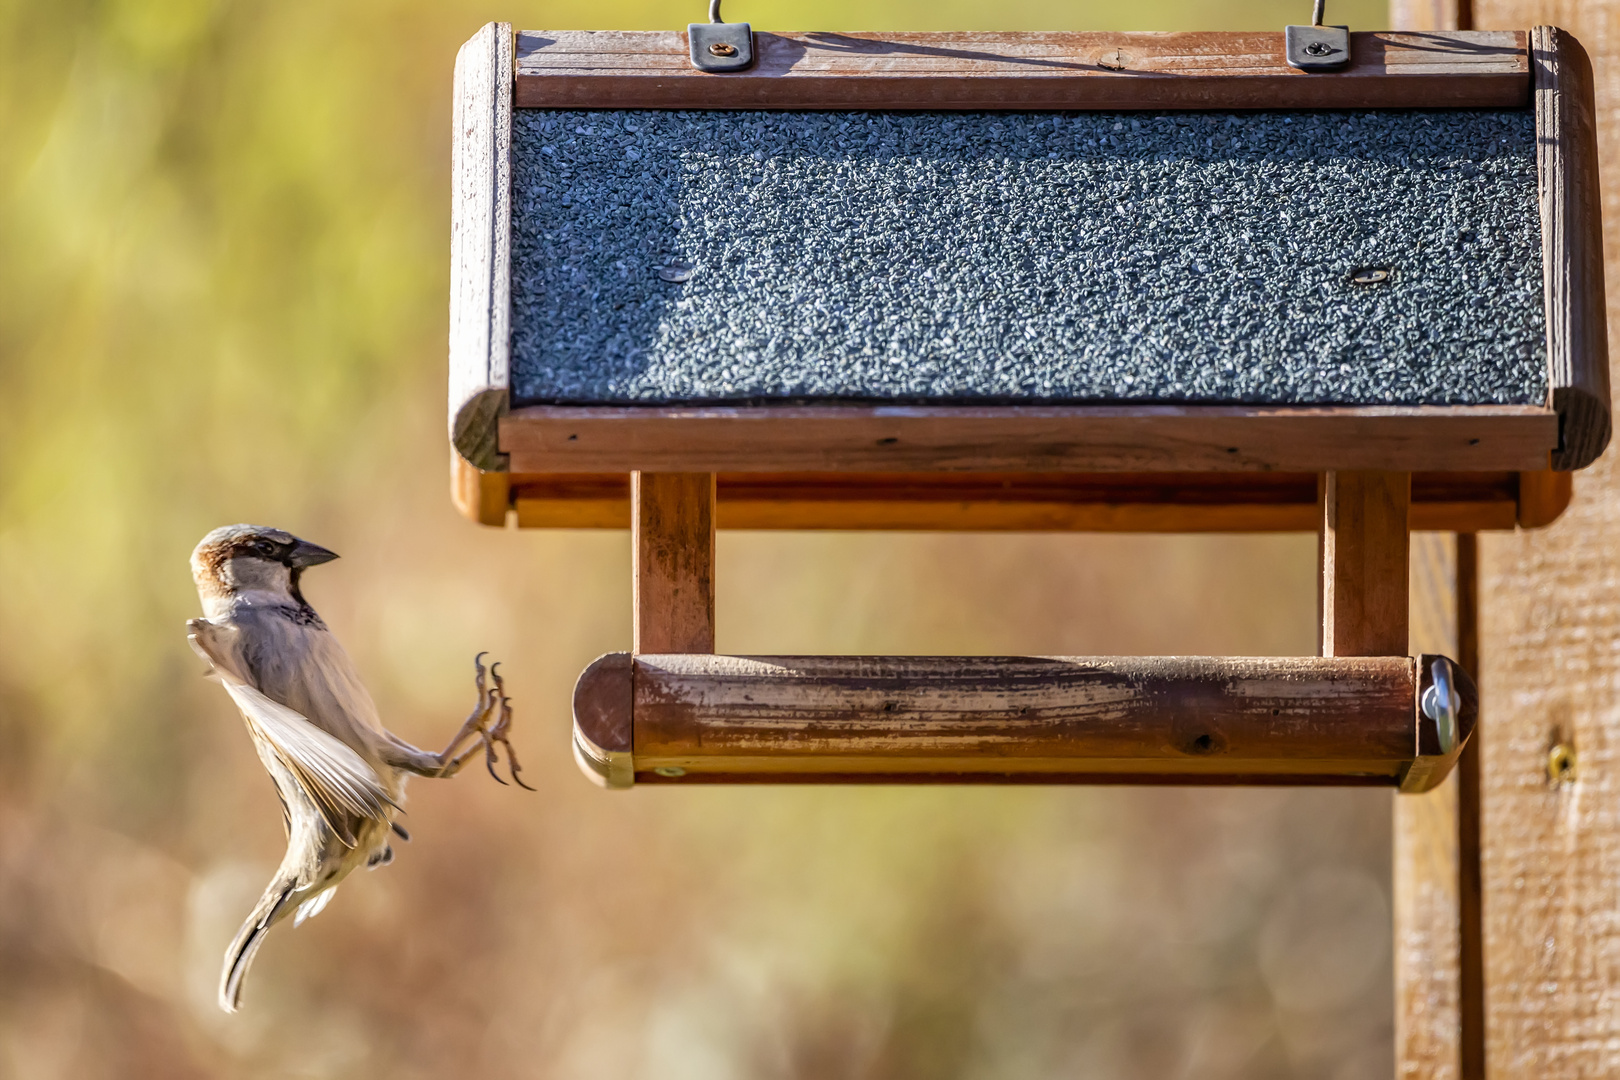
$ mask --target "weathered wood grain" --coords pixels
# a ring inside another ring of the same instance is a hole
[[[1588,54],[1572,36],[1556,27],[1539,26],[1530,34],[1534,75],[1548,354],[1551,403],[1560,415],[1560,447],[1553,457],[1554,469],[1583,469],[1606,448],[1611,432],[1610,398],[1601,213],[1593,74]]]
[[[1394,801],[1392,882],[1393,886],[1396,1076],[1405,1080],[1457,1080],[1459,1059],[1460,935],[1459,924],[1458,773],[1456,769],[1446,781],[1423,795],[1404,795]],[[1457,655],[1456,563],[1454,536],[1420,532],[1412,537],[1410,649]]]
[[[514,410],[500,420],[500,448],[511,457],[511,470],[524,473],[664,471],[748,472],[909,471],[1263,471],[1320,472],[1335,469],[1458,471],[1534,470],[1544,468],[1557,440],[1557,413],[1531,406],[1381,407],[1100,406],[786,406],[686,407],[532,406]]]
[[[1551,529],[1481,538],[1481,682],[1488,695],[1481,742],[1483,881],[1488,1068],[1495,1080],[1559,1080],[1620,1075],[1620,704],[1620,574],[1620,479],[1611,453],[1578,476],[1569,510]],[[1475,17],[1482,25],[1529,25],[1556,20],[1590,50],[1594,66],[1599,144],[1609,152],[1620,134],[1620,0],[1476,0]],[[1555,738],[1575,748],[1575,774],[1555,786],[1548,776],[1548,750]],[[1609,159],[1601,179],[1608,211],[1620,206],[1620,176]]]
[[[595,745],[621,746],[629,729],[636,782],[846,782],[907,777],[916,782],[1232,782],[1395,784],[1425,762],[1416,699],[1422,681],[1408,657],[1349,658],[748,657],[640,654],[630,666],[604,657],[582,679],[576,697],[576,729]]]
[[[1305,532],[1319,529],[1316,473],[788,473],[721,473],[717,479],[716,525],[722,529],[1010,531],[1227,532]],[[1487,472],[1479,473],[1420,473],[1413,475],[1411,517],[1413,530],[1473,531],[1549,524],[1551,502],[1525,507],[1525,477],[1565,477],[1569,474]],[[518,525],[525,528],[630,528],[628,474],[513,474],[507,475]]]
[[[496,421],[507,409],[510,380],[509,333],[509,287],[511,219],[510,164],[513,54],[511,25],[491,22],[478,31],[459,51],[455,66],[452,153],[451,288],[449,348],[449,425],[452,447],[479,470],[498,470],[503,465],[496,444]]]
[[[1272,32],[1194,33],[953,32],[949,33],[755,33],[756,65],[747,71],[722,75],[700,73],[689,64],[686,34],[673,31],[524,31],[517,38],[516,103],[521,107],[669,108],[1056,109],[1348,108],[1434,106],[1517,107],[1529,103],[1529,73],[1524,33],[1355,33],[1350,67],[1333,74],[1305,74],[1286,65],[1281,27]]]
[[[713,652],[715,608],[714,475],[703,473],[637,473],[631,476],[633,575],[633,652]]]
[[[1321,554],[1322,652],[1324,656],[1379,656],[1404,655],[1408,647],[1410,475],[1403,472],[1328,472],[1324,481]]]

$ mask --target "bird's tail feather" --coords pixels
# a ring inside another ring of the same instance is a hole
[[[226,1013],[234,1013],[240,1008],[242,985],[254,957],[267,931],[277,920],[296,885],[295,881],[278,877],[265,892],[237,933],[225,955],[219,990],[219,1005]]]

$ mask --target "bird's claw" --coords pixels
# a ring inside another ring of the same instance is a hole
[[[504,693],[504,681],[497,671],[499,664],[491,666],[490,674],[493,685],[490,692],[491,706],[496,712],[496,720],[486,733],[486,767],[498,782],[507,783],[496,774],[494,767],[498,760],[495,748],[497,743],[505,748],[508,761],[508,770],[511,780],[519,786],[531,791],[535,790],[521,779],[521,766],[509,739],[513,715],[509,699]]]
[[[485,754],[486,767],[493,779],[506,786],[507,781],[501,778],[495,769],[499,759],[496,748],[497,744],[506,748],[509,776],[517,785],[531,791],[536,790],[521,779],[521,766],[508,737],[513,716],[509,698],[504,694],[504,680],[499,673],[499,662],[492,664],[488,672],[489,681],[494,684],[486,690],[484,670],[481,661],[485,653],[480,653],[475,663],[478,670],[478,686],[480,695],[486,702],[478,727]],[[496,716],[495,722],[486,728],[484,723],[492,712]]]

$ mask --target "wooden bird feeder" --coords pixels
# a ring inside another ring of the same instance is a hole
[[[1569,502],[1569,474],[1599,456],[1611,435],[1591,73],[1584,51],[1566,32],[1355,33],[1334,71],[1296,67],[1310,38],[1274,33],[763,34],[737,23],[679,33],[519,32],[491,23],[457,58],[450,393],[454,497],[467,515],[489,525],[632,528],[636,611],[632,652],[602,657],[582,675],[575,694],[575,755],[598,782],[1052,782],[1378,784],[1425,791],[1445,777],[1471,731],[1477,702],[1470,676],[1444,657],[1407,656],[1409,530],[1471,531],[1548,525]],[[714,656],[714,528],[1321,532],[1322,656],[1309,658],[747,657]]]

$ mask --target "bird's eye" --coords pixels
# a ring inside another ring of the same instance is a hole
[[[262,555],[269,556],[273,556],[275,552],[274,545],[266,539],[260,539],[255,541],[253,546],[256,552]]]

